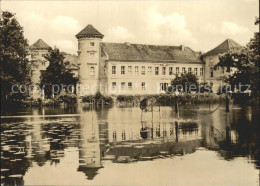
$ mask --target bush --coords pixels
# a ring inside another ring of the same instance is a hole
[[[194,94],[190,93],[187,93],[178,95],[168,94],[148,95],[139,96],[141,95],[134,95],[136,96],[128,95],[119,95],[117,98],[117,102],[121,103],[128,102],[133,102],[138,104],[142,101],[141,100],[145,98],[150,99],[155,99],[156,101],[156,105],[167,106],[174,105],[175,101],[178,100],[179,104],[187,104],[212,103],[216,103],[220,102],[224,100],[224,97],[211,93],[196,93]]]
[[[69,104],[73,104],[77,103],[77,96],[73,94],[68,94],[64,95],[61,95],[56,99],[59,100],[64,103]]]
[[[107,105],[112,104],[113,104],[113,98],[110,96],[105,96],[103,95],[99,92],[98,91],[95,95],[91,95],[83,96],[82,98],[82,102],[85,103],[89,103],[102,104],[102,103]]]

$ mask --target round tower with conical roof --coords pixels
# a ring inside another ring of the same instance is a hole
[[[89,24],[81,31],[75,36],[78,40],[78,53],[79,75],[79,81],[78,92],[79,96],[90,95],[94,95],[99,89],[99,72],[100,50],[100,44],[104,35],[103,35],[91,25]]]

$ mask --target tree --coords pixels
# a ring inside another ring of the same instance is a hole
[[[197,91],[198,87],[198,80],[197,76],[191,73],[184,73],[179,76],[178,74],[171,82],[172,91],[173,90],[179,90],[177,91],[183,90],[184,92]]]
[[[241,91],[245,90],[249,86],[251,87],[250,88],[254,93],[258,95],[259,93],[259,82],[260,62],[259,47],[260,49],[259,40],[259,32],[257,32],[247,45],[245,47],[238,51],[230,51],[219,56],[219,63],[215,65],[215,69],[222,67],[225,67],[227,72],[229,72],[233,69],[234,69],[234,73],[229,75],[226,80],[231,86],[233,90],[235,86],[236,87],[240,88]],[[259,18],[258,17],[255,24],[259,24]]]
[[[28,41],[24,37],[23,29],[19,23],[16,19],[15,15],[7,11],[3,11],[0,21],[0,69],[1,91],[1,99],[22,98],[28,94],[24,94],[18,93],[14,94],[12,91],[12,86],[17,84],[16,88],[22,85],[25,89],[25,86],[29,85],[30,81],[29,74],[29,68],[28,59],[26,58],[29,54],[28,49]]]
[[[78,80],[77,78],[73,77],[73,74],[72,74],[70,69],[66,68],[68,62],[64,63],[64,57],[62,53],[60,53],[59,49],[55,48],[54,50],[50,50],[48,55],[44,56],[49,62],[49,66],[45,69],[47,70],[42,72],[40,86],[44,88],[46,97],[50,97],[54,94],[59,94],[63,89],[64,88],[68,91],[68,87],[75,86]]]

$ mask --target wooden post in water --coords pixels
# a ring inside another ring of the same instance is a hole
[[[227,94],[226,97],[226,112],[229,112],[229,98]]]
[[[152,116],[152,122],[151,135],[152,140],[153,138],[153,105],[151,106]]]
[[[176,138],[176,142],[178,142],[178,132],[179,130],[178,121],[175,121],[175,132]]]
[[[177,114],[179,112],[178,109],[178,101],[176,99],[175,104],[175,113]]]

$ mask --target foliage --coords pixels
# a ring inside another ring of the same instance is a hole
[[[73,104],[77,103],[77,96],[74,94],[64,94],[66,95],[61,95],[57,98],[60,100],[64,103],[69,104]]]
[[[93,95],[86,95],[88,96],[83,96],[82,98],[82,102],[85,103],[91,103],[95,101],[95,96]]]
[[[136,96],[130,95],[121,95],[117,97],[117,102],[122,103],[129,102],[138,103],[138,105],[141,101],[142,100],[146,98],[149,100],[153,99],[156,101],[156,105],[167,106],[173,106],[176,100],[177,102],[178,100],[179,104],[187,104],[194,103],[192,104],[207,103],[218,103],[223,101],[223,97],[212,93],[186,93],[185,94],[175,95],[171,94],[167,94],[143,95],[134,95]]]
[[[171,87],[173,87],[172,91],[176,90],[180,91],[181,90],[185,92],[191,92],[192,90],[195,91],[198,89],[198,80],[197,76],[191,73],[183,73],[179,76],[178,74],[171,82]]]
[[[102,103],[107,105],[112,104],[113,104],[113,98],[111,96],[107,96],[103,95],[99,92],[98,91],[95,95],[91,95],[83,96],[82,98],[82,102],[85,103],[89,103],[102,104]]]
[[[16,19],[15,15],[7,11],[3,11],[1,16],[0,23],[0,65],[1,94],[1,99],[11,98],[18,99],[24,98],[27,94],[20,94],[18,93],[14,94],[10,91],[13,85],[30,85],[29,70],[28,59],[26,58],[28,55],[28,41],[24,37],[23,29],[19,23]]]
[[[46,70],[45,72],[44,70],[41,76],[41,82],[40,84],[42,88],[44,85],[45,94],[47,97],[51,97],[56,91],[56,89],[54,93],[53,88],[57,89],[57,93],[55,94],[59,94],[62,90],[62,86],[64,86],[66,90],[69,86],[75,86],[78,80],[78,78],[73,77],[73,74],[70,69],[66,68],[66,64],[63,62],[64,58],[63,54],[61,53],[60,53],[59,49],[55,48],[54,50],[50,50],[48,55],[44,57],[49,61],[49,65]]]
[[[254,93],[259,94],[259,80],[260,64],[260,60],[259,47],[260,49],[259,41],[260,43],[259,36],[259,32],[257,32],[247,45],[247,46],[243,48],[240,50],[234,51],[230,51],[219,56],[219,63],[215,65],[215,69],[225,67],[227,70],[227,72],[230,72],[233,68],[235,72],[227,77],[227,82],[231,84],[232,90],[236,87],[241,87],[242,91],[246,89],[248,84],[249,86],[250,84],[250,88]],[[245,86],[241,86],[241,85],[247,85]]]

